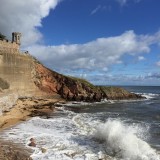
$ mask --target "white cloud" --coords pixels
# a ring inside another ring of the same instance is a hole
[[[122,7],[126,5],[127,5],[128,2],[138,3],[143,0],[116,0]]]
[[[23,45],[29,45],[37,42],[41,40],[42,36],[42,35],[37,28],[42,26],[42,19],[48,15],[50,10],[55,8],[58,3],[60,0],[12,0],[0,0],[1,5],[0,6],[0,20],[1,32],[6,35],[9,39],[10,37],[12,32],[17,31],[22,33],[23,37]]]
[[[145,60],[146,59],[142,56],[138,56],[138,60],[141,61]]]
[[[101,5],[98,5],[93,11],[92,9],[91,15],[92,15],[96,13],[101,9]]]
[[[99,38],[93,41],[83,44],[74,44],[54,46],[48,46],[36,45],[28,48],[29,51],[35,55],[38,59],[44,63],[49,67],[54,69],[63,70],[65,69],[70,70],[80,69],[83,70],[96,70],[107,71],[108,67],[114,64],[122,63],[121,61],[121,57],[126,54],[133,55],[133,56],[137,55],[144,53],[148,53],[150,50],[150,45],[154,44],[159,42],[160,38],[156,38],[159,33],[159,32],[153,35],[137,35],[132,31],[127,31],[122,34],[118,36],[105,38]],[[142,56],[138,57],[142,60]]]
[[[160,62],[159,60],[156,64],[156,65],[160,67]]]
[[[98,5],[96,8],[91,11],[90,15],[93,15],[97,13],[97,12],[104,11],[111,11],[111,7],[112,8],[109,4],[109,6],[104,6],[106,5],[102,6],[104,5]]]
[[[115,0],[122,6],[126,5],[126,4],[128,0]]]
[[[149,73],[145,76],[145,80],[146,78],[153,79],[159,79],[160,81],[160,72],[156,72],[154,73]]]
[[[86,77],[87,79],[93,83],[97,84],[106,85],[159,85],[160,83],[160,74],[159,72],[155,72],[153,73],[146,74],[140,75],[135,75],[129,74],[131,75],[123,74],[110,75],[108,74],[102,74],[92,75],[88,74]]]

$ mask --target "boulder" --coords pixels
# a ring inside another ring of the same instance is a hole
[[[36,143],[34,138],[31,138],[30,140],[30,144],[29,142],[28,146],[35,147],[36,147]]]

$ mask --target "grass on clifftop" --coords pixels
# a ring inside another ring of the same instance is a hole
[[[69,76],[65,76],[67,77],[78,82],[87,86],[94,90],[97,90],[98,89],[97,86],[94,85],[85,79],[76,77]]]
[[[106,93],[122,93],[127,94],[130,93],[126,90],[120,87],[112,86],[99,86],[100,89]]]

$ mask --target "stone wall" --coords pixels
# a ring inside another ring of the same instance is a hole
[[[0,53],[5,52],[12,53],[13,54],[17,54],[19,51],[19,45],[14,42],[13,42],[6,40],[0,40]]]
[[[33,81],[34,67],[34,62],[31,56],[26,54],[12,54],[9,52],[2,52],[4,53],[0,53],[0,78],[9,83],[10,88],[8,89],[11,91],[16,92],[21,95],[26,95],[37,91],[37,87],[35,85]]]

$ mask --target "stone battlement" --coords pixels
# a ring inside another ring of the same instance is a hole
[[[9,53],[13,53],[14,54],[19,53],[19,48],[20,48],[19,44],[15,43],[17,42],[12,42],[8,40],[0,40],[0,53],[4,52],[4,53],[8,52]]]
[[[17,32],[13,32],[12,35],[12,41],[11,41],[4,39],[0,39],[0,51],[1,55],[3,53],[11,53],[15,54],[19,53],[20,45],[20,43],[21,33]]]

